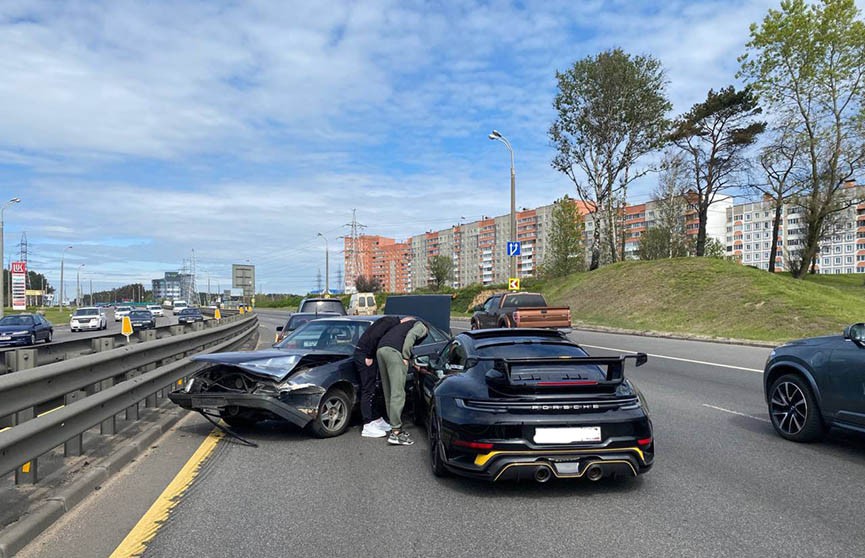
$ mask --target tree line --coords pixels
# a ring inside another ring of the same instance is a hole
[[[627,234],[623,218],[630,184],[651,172],[658,172],[658,187],[652,194],[657,206],[655,225],[640,238],[640,256],[647,260],[662,257],[723,255],[725,246],[707,237],[708,210],[727,191],[746,188],[772,202],[774,223],[769,269],[774,272],[783,205],[792,205],[800,215],[805,235],[800,247],[786,252],[791,274],[798,279],[814,268],[821,242],[830,234],[838,213],[860,202],[846,186],[865,163],[865,104],[862,97],[865,72],[865,25],[853,0],[825,0],[811,4],[801,0],[783,0],[779,9],[770,9],[761,22],[750,25],[750,38],[738,60],[743,87],[727,86],[709,90],[705,99],[677,117],[668,117],[672,107],[665,90],[668,84],[661,61],[649,55],[632,55],[617,47],[582,59],[563,72],[557,72],[556,117],[547,134],[556,150],[551,166],[569,178],[593,223],[589,248],[589,270],[624,258]],[[572,257],[585,252],[555,229],[563,224],[563,208],[574,204],[558,200],[544,272],[557,275],[581,264]],[[685,229],[683,215],[692,214],[697,222],[696,236]],[[570,228],[583,226],[578,214]]]

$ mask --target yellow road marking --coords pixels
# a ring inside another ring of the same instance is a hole
[[[171,511],[179,502],[181,497],[192,483],[200,471],[201,466],[214,450],[217,444],[222,437],[222,432],[214,428],[192,456],[120,544],[111,554],[111,558],[122,558],[142,555],[146,549],[146,545],[154,538],[160,528],[166,521]]]

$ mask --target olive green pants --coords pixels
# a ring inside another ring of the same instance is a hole
[[[390,347],[380,347],[376,353],[379,371],[381,376],[386,408],[389,422],[393,429],[398,430],[402,427],[401,417],[405,402],[405,386],[407,374],[407,367],[400,352]]]

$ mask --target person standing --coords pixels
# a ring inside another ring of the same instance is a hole
[[[360,380],[360,403],[362,418],[364,423],[361,434],[364,437],[384,437],[391,428],[389,424],[383,417],[383,410],[376,405],[377,390],[379,379],[379,372],[377,364],[376,353],[379,343],[384,335],[392,328],[401,322],[398,316],[383,316],[372,323],[359,339],[353,355],[354,361]]]
[[[380,340],[376,354],[382,383],[389,422],[392,428],[387,439],[388,443],[394,445],[412,445],[414,442],[408,433],[402,429],[401,415],[405,404],[405,387],[408,365],[412,347],[424,339],[428,332],[427,327],[415,317],[406,317],[401,320],[399,324],[389,329]]]

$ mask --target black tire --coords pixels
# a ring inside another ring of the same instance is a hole
[[[507,319],[504,319],[500,321],[498,325],[499,328],[508,328],[510,327],[509,323]]]
[[[45,343],[47,344],[52,342],[53,338],[53,331],[49,330],[47,337],[46,335]]]
[[[29,338],[28,345],[35,345],[37,341],[37,338],[35,333],[31,333]]]
[[[336,437],[344,433],[349,424],[351,415],[351,404],[349,396],[340,388],[332,388],[321,398],[316,418],[311,421],[308,427],[313,435],[320,438]]]
[[[475,330],[480,329],[478,322],[474,320],[471,320],[470,323],[470,328],[471,330]]]
[[[430,409],[429,418],[427,422],[427,430],[429,446],[430,460],[430,468],[435,477],[445,477],[449,474],[444,464],[444,460],[442,452],[442,445],[439,438],[438,427],[438,423],[434,407]]]
[[[780,377],[774,381],[769,391],[769,400],[768,405],[770,418],[773,426],[778,434],[785,439],[802,443],[813,442],[821,439],[825,431],[820,411],[810,386],[804,378],[796,374],[789,374]]]

